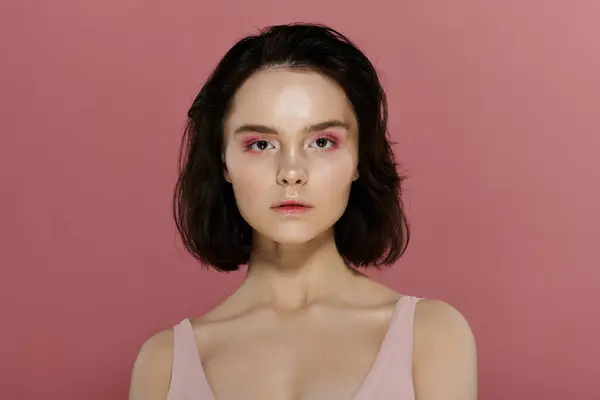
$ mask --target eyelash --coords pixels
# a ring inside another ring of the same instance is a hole
[[[272,144],[268,141],[263,139],[251,139],[245,143],[244,148],[246,151],[250,151],[261,152],[266,150],[256,150],[252,149],[253,146],[259,142],[265,142],[271,145]]]
[[[318,140],[326,140],[331,143],[331,147],[322,148],[316,147],[321,151],[325,151],[334,148],[338,148],[338,140],[335,138],[328,135],[323,135],[317,137],[311,141],[311,144],[316,142]],[[266,142],[271,145],[273,145],[269,141],[264,139],[258,138],[252,138],[245,143],[244,146],[245,151],[249,151],[262,152],[269,149],[261,150],[255,150],[251,148],[259,142]]]

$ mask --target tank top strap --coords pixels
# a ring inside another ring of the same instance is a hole
[[[193,328],[190,320],[186,318],[178,324],[173,327],[173,359],[170,388],[168,393],[167,400],[188,400],[196,399],[198,394],[205,392],[204,381],[204,372],[200,360]]]
[[[389,358],[392,363],[397,364],[401,364],[402,368],[412,371],[413,360],[414,328],[414,321],[416,306],[420,298],[412,296],[404,296],[399,302],[396,309],[387,334],[386,341],[386,347],[382,350],[390,354]]]
[[[421,298],[411,296],[403,296],[397,303],[376,359],[360,390],[354,400],[366,400],[372,398],[383,398],[414,399],[413,372],[413,352],[414,320],[416,305]]]

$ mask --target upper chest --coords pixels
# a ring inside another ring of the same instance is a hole
[[[277,318],[270,315],[257,315],[243,319],[213,326],[202,335],[198,335],[196,343],[206,379],[217,400],[239,399],[318,400],[352,400],[372,372],[372,367],[382,356],[382,352],[392,350],[393,328],[391,324],[394,308],[363,313],[329,313],[325,312],[293,318]]]

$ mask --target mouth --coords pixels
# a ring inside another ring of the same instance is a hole
[[[272,210],[286,215],[291,215],[304,213],[308,211],[313,208],[313,206],[299,202],[295,201],[286,201],[277,204],[271,207]]]

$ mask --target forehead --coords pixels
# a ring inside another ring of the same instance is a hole
[[[285,129],[295,129],[311,124],[334,119],[343,121],[352,127],[356,125],[355,117],[350,103],[341,87],[332,79],[313,71],[300,71],[282,67],[275,67],[259,71],[251,76],[238,90],[233,100],[226,126],[233,129],[240,124],[254,123],[267,124],[281,127]]]

